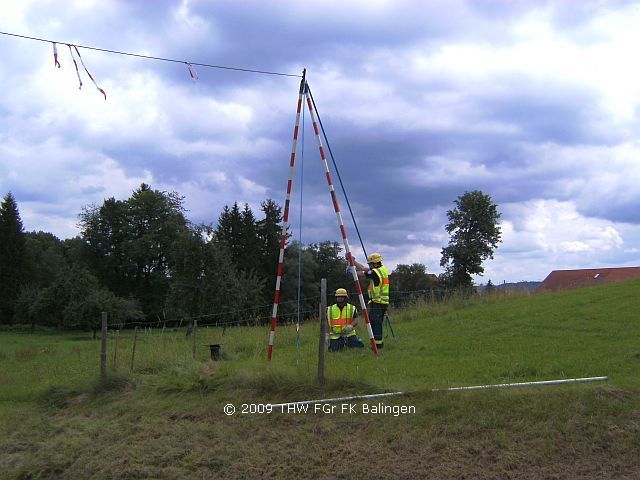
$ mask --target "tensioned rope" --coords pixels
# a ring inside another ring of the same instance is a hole
[[[54,44],[73,45],[74,47],[103,52],[140,58],[152,60],[170,62],[184,64],[188,66],[195,66],[220,69],[237,71],[251,73],[271,75],[302,78],[301,75],[270,71],[220,65],[197,62],[191,62],[183,60],[174,59],[155,56],[138,54],[127,52],[107,49],[83,45],[76,45],[71,43],[22,35],[0,31],[0,34],[3,35]]]
[[[315,112],[318,118],[318,122],[322,131],[326,144],[340,184],[356,231],[360,241],[363,252],[366,259],[367,255],[365,247],[351,207],[346,190],[344,187],[339,170],[336,163],[331,147],[324,128],[314,99],[311,91],[307,83],[307,90],[311,98]]]
[[[316,113],[307,88],[304,89],[305,96],[308,109],[313,125],[320,155],[323,165],[334,209],[342,237],[346,255],[349,264],[354,284],[360,303],[371,344],[371,348],[374,354],[378,355],[378,349],[374,337],[368,311],[364,299],[361,286],[357,274],[353,256],[351,252],[347,236],[338,201],[333,184],[332,178],[316,119]]]

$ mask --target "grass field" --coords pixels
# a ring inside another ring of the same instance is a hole
[[[192,359],[192,344],[183,330],[138,331],[135,362],[131,370],[133,331],[122,331],[109,336],[109,378],[99,380],[100,341],[83,332],[66,333],[7,330],[0,332],[0,478],[370,478],[640,478],[640,281],[556,294],[453,301],[444,305],[425,305],[390,313],[398,339],[387,337],[384,354],[376,358],[367,350],[327,355],[325,387],[317,386],[318,325],[303,324],[297,349],[295,326],[278,327],[273,362],[266,363],[267,327],[229,328],[199,328],[196,336],[197,356]],[[241,413],[242,404],[262,404],[399,390],[411,393],[406,396],[352,403],[355,413],[340,413],[340,403],[332,413]],[[458,392],[431,392],[445,387],[598,376],[611,378],[605,383]],[[363,404],[373,408],[379,405],[414,407],[415,413],[362,414]],[[206,345],[222,342],[223,361],[211,362]],[[223,406],[232,402],[238,410],[234,416],[224,415]]]

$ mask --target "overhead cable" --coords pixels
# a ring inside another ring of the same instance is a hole
[[[55,44],[60,44],[73,45],[80,48],[121,55],[129,56],[146,59],[153,60],[185,64],[189,67],[194,66],[221,69],[251,73],[301,78],[301,75],[245,68],[211,64],[166,58],[148,55],[137,54],[133,53],[107,49],[83,45],[72,44],[65,42],[22,35],[0,31],[0,34],[9,36]],[[190,67],[190,72],[193,78],[193,72]]]

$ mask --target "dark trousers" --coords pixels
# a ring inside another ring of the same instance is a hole
[[[383,323],[385,314],[387,309],[387,305],[371,302],[368,307],[369,314],[369,318],[371,325],[374,337],[374,339],[378,349],[382,348],[384,347],[383,340]]]
[[[349,348],[363,348],[364,346],[363,342],[355,335],[348,337],[340,337],[336,339],[330,339],[329,348],[330,352],[340,351],[346,346]]]

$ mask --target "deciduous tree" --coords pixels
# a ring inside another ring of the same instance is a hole
[[[169,285],[175,242],[188,228],[188,223],[184,215],[183,198],[176,193],[154,190],[143,183],[127,200],[119,201],[112,198],[107,200],[99,207],[94,205],[84,208],[80,216],[81,235],[85,241],[92,267],[101,282],[117,295],[124,297],[134,296],[140,300],[145,314],[153,318],[161,315]]]
[[[448,246],[443,248],[440,265],[446,268],[444,277],[449,285],[458,288],[469,288],[473,286],[472,275],[481,275],[485,272],[482,263],[489,258],[493,258],[493,253],[501,239],[501,229],[498,222],[501,215],[491,197],[478,190],[466,192],[455,200],[456,208],[447,212],[449,222],[445,228],[450,237]]]
[[[390,283],[393,287],[391,294],[391,303],[398,306],[405,304],[419,298],[424,298],[424,292],[430,289],[437,287],[437,280],[434,280],[427,272],[425,265],[418,263],[414,263],[410,265],[404,264],[398,264],[396,268],[390,273]]]
[[[327,292],[332,293],[339,288],[344,288],[355,294],[353,279],[351,275],[346,273],[346,269],[348,264],[341,252],[343,247],[338,242],[326,241],[309,245],[307,249],[315,259],[318,269],[315,280],[319,283],[321,278],[327,278]],[[354,296],[351,303],[358,303]]]

